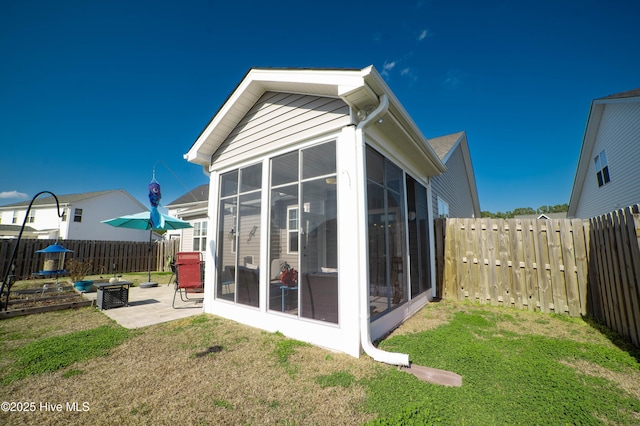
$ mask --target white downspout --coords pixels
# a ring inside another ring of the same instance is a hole
[[[360,298],[360,327],[361,345],[364,351],[375,360],[389,364],[403,366],[409,366],[409,355],[384,351],[375,347],[371,342],[370,329],[370,320],[368,280],[364,278],[368,276],[368,251],[366,237],[368,231],[366,217],[366,192],[367,186],[365,165],[366,153],[364,137],[364,129],[388,112],[388,97],[384,94],[379,97],[379,105],[356,126],[356,134],[357,176],[360,181],[360,186],[357,190],[358,226],[358,240],[357,249],[360,284],[359,292]]]

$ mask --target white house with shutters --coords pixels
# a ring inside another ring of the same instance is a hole
[[[58,209],[54,197],[46,193],[35,199],[27,217],[27,211],[31,200],[14,203],[0,206],[0,231],[5,238],[16,238],[24,222],[26,233],[23,232],[23,238],[82,240],[141,241],[149,241],[149,232],[122,228],[117,228],[101,223],[102,220],[148,210],[145,206],[124,190],[107,190],[74,194],[56,194],[63,217],[58,217]]]
[[[567,217],[589,218],[600,215],[635,204],[640,203],[640,88],[593,100],[591,105],[572,191]]]
[[[171,230],[166,232],[166,238],[180,238],[180,251],[195,251],[206,252],[208,228],[208,209],[209,183],[198,186],[165,206],[168,211],[168,215],[174,217],[184,220],[190,223],[192,227],[178,230]]]
[[[250,69],[185,155],[186,160],[199,165],[210,175],[204,311],[269,331],[279,331],[290,337],[356,356],[363,350],[377,360],[394,364],[407,364],[408,355],[383,352],[372,345],[372,340],[383,336],[434,298],[434,242],[432,232],[432,179],[447,170],[443,162],[379,74],[372,66],[362,69]]]

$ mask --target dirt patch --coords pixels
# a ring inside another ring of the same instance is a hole
[[[89,299],[85,298],[82,294],[75,290],[73,286],[67,286],[62,284],[50,283],[49,285],[39,286],[35,288],[25,288],[18,290],[12,290],[9,294],[9,298],[7,309],[0,311],[0,320],[21,316],[36,314],[64,309],[76,308],[90,305]]]
[[[394,336],[415,333],[434,329],[449,322],[460,308],[458,305],[447,302],[438,301],[429,303],[425,307],[403,323],[389,335]]]

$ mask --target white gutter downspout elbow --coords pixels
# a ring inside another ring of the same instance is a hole
[[[368,257],[366,245],[367,225],[366,220],[366,171],[364,166],[366,155],[364,136],[364,129],[381,118],[388,110],[388,97],[384,94],[379,97],[379,105],[356,126],[356,153],[358,157],[358,174],[361,184],[357,192],[358,201],[357,205],[360,211],[358,217],[358,263],[360,271],[360,286],[359,290],[360,302],[360,329],[361,345],[364,351],[376,361],[399,366],[409,366],[409,354],[387,352],[375,347],[371,342],[370,329],[369,295],[367,279],[363,278],[369,275],[362,272],[367,270]]]

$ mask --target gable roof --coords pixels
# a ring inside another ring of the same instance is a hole
[[[639,88],[596,99],[592,101],[583,138],[580,154],[569,203],[569,208],[567,213],[567,217],[574,217],[576,213],[587,172],[592,157],[592,153],[598,131],[602,118],[605,106],[612,103],[629,102],[640,102],[640,88]]]
[[[514,215],[514,218],[527,219],[565,219],[568,213],[564,212],[556,212],[554,213],[540,213],[520,215]]]
[[[633,97],[640,97],[640,88],[636,88],[638,89],[633,89],[628,91],[622,92],[615,94],[609,95],[598,99],[600,100],[615,99],[619,99]]]
[[[209,184],[207,183],[199,186],[181,196],[169,204],[165,205],[167,208],[176,206],[181,205],[198,203],[208,201],[209,191]]]
[[[90,192],[80,193],[75,194],[57,195],[56,196],[61,206],[72,204],[92,198],[98,197],[112,193],[120,192],[123,193],[139,204],[144,208],[144,206],[127,192],[121,189],[116,190],[110,190]],[[55,200],[53,196],[49,195],[47,196],[39,197],[34,200],[32,206],[55,206]],[[0,209],[6,209],[20,207],[26,207],[30,204],[31,200],[28,200],[0,206]]]
[[[456,133],[428,139],[429,144],[430,144],[436,153],[443,162],[446,162],[445,158],[449,156],[453,150],[454,146],[455,146],[460,142],[461,138],[465,133],[464,131]]]
[[[22,229],[22,225],[8,224],[0,224],[0,234],[2,234],[14,232],[17,234]],[[26,225],[24,227],[24,232],[28,232],[31,233],[36,232],[36,229],[30,226]]]
[[[381,95],[387,95],[389,107],[381,128],[391,133],[399,140],[410,141],[425,161],[425,168],[437,175],[446,169],[427,141],[422,133],[373,66],[361,69],[274,69],[254,68],[249,71],[206,126],[184,157],[188,161],[206,167],[210,166],[212,156],[228,136],[263,94],[268,91],[305,94],[327,97],[340,98],[351,108],[353,124],[357,124],[355,112],[378,106]]]
[[[445,165],[455,150],[460,147],[463,158],[467,181],[471,192],[472,204],[477,217],[480,217],[481,213],[476,183],[465,131],[455,133],[429,139],[428,140],[429,143]]]

